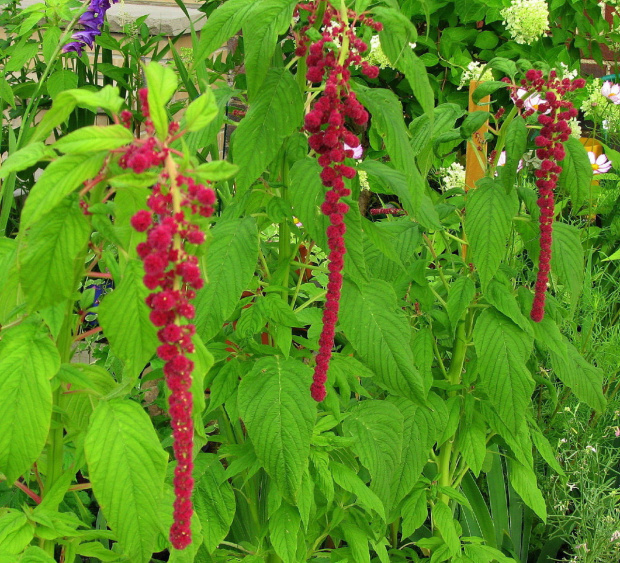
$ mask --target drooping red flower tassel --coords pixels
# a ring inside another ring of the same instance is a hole
[[[527,91],[535,91],[544,95],[544,100],[535,107],[520,98],[515,101],[519,108],[527,108],[523,115],[530,115],[538,111],[538,123],[542,126],[539,134],[535,140],[537,146],[536,155],[541,161],[540,168],[535,171],[537,187],[539,191],[538,205],[540,210],[540,256],[533,305],[529,316],[536,322],[543,320],[547,287],[549,279],[552,244],[552,237],[554,214],[554,193],[562,168],[558,163],[565,158],[565,150],[563,145],[569,138],[571,131],[568,120],[577,116],[577,111],[570,101],[562,99],[567,92],[584,87],[585,83],[584,79],[558,79],[555,71],[551,71],[548,79],[544,79],[541,71],[531,69],[526,74],[526,78],[521,81],[521,88]]]
[[[362,61],[360,54],[367,50],[367,45],[355,35],[354,29],[349,26],[348,19],[358,17],[352,12],[343,15],[328,3],[323,16],[322,38],[308,46],[305,34],[309,26],[304,27],[296,52],[299,57],[308,54],[306,61],[308,66],[306,78],[312,83],[321,83],[326,76],[324,93],[305,117],[305,129],[310,133],[309,145],[319,155],[318,162],[322,168],[321,181],[328,190],[321,208],[322,213],[329,217],[330,224],[327,230],[329,253],[329,279],[323,318],[323,330],[319,340],[319,346],[311,391],[312,398],[321,402],[326,396],[325,384],[334,341],[343,278],[342,274],[345,251],[344,236],[346,229],[344,217],[350,207],[340,199],[350,195],[350,190],[345,187],[344,178],[352,179],[356,173],[355,169],[344,164],[345,158],[353,157],[354,149],[360,146],[360,139],[345,126],[346,117],[359,125],[365,125],[368,121],[368,113],[350,89],[350,65],[361,65],[362,72],[370,78],[377,78],[379,69]],[[308,19],[310,26],[316,22],[318,2],[299,6],[311,12]],[[381,24],[363,16],[357,20],[377,30],[381,29]]]
[[[184,247],[186,243],[198,245],[204,242],[205,236],[191,216],[212,216],[215,195],[212,189],[197,183],[192,178],[177,174],[177,166],[164,145],[156,153],[150,149],[161,144],[153,135],[148,140],[128,149],[121,159],[121,165],[135,169],[145,167],[143,160],[148,163],[147,168],[160,162],[160,153],[165,155],[165,169],[147,200],[148,210],[140,210],[130,219],[134,230],[146,233],[148,239],[137,246],[137,252],[143,262],[145,272],[144,283],[152,292],[145,300],[151,310],[150,320],[159,330],[157,334],[160,344],[156,355],[165,362],[163,369],[167,385],[170,390],[169,407],[173,438],[173,448],[176,462],[173,481],[175,498],[170,540],[175,549],[185,549],[192,541],[191,530],[193,479],[193,440],[194,428],[192,416],[193,403],[191,391],[193,364],[188,355],[194,352],[192,337],[195,333],[195,325],[190,322],[196,313],[191,301],[204,283],[200,273],[197,257],[189,254]],[[173,122],[171,132],[178,130]]]

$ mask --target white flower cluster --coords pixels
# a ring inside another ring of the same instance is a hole
[[[573,118],[568,121],[568,124],[571,130],[571,136],[577,139],[579,139],[583,136],[582,133],[582,129],[577,118]]]
[[[483,71],[484,65],[477,61],[473,61],[468,64],[467,68],[463,71],[458,88],[459,90],[469,83],[470,81],[475,80],[482,82],[491,81],[494,79],[491,69],[489,68]]]
[[[457,188],[464,189],[465,187],[465,168],[457,162],[453,162],[449,167],[438,169],[438,175],[441,176],[443,189],[446,191]]]
[[[573,81],[578,75],[578,69],[570,70],[568,65],[560,61],[559,67],[555,69],[557,73],[558,78],[562,79],[567,78]]]
[[[376,35],[371,38],[370,45],[370,50],[366,57],[367,61],[371,64],[380,68],[388,68],[392,66],[388,58],[385,54],[383,50],[381,45],[379,36]]]
[[[503,23],[514,40],[520,44],[528,44],[535,41],[542,36],[545,32],[549,30],[549,10],[545,0],[512,0],[511,5],[500,12],[504,19]]]
[[[596,124],[601,126],[611,134],[616,135],[620,134],[620,104],[614,103],[620,100],[620,91],[616,91],[611,83],[602,83],[600,79],[595,79],[586,86],[588,97],[582,102],[581,109],[587,119],[593,120]]]

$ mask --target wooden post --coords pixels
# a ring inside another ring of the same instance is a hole
[[[466,155],[466,165],[465,188],[466,191],[475,187],[476,182],[485,176],[487,160],[487,150],[485,136],[488,129],[488,121],[472,135],[472,142],[467,142]],[[473,100],[473,93],[481,82],[471,80],[469,87],[469,112],[480,110],[489,111],[490,96],[483,97],[480,101],[482,105],[475,104]]]

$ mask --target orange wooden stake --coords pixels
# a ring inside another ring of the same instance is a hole
[[[487,159],[487,148],[485,139],[485,135],[488,129],[488,121],[472,135],[472,142],[467,142],[466,155],[466,165],[465,188],[466,191],[475,187],[476,182],[485,176]],[[479,104],[474,103],[473,98],[473,93],[481,82],[471,80],[469,87],[469,113],[479,110],[489,111],[490,96],[486,96],[481,99]]]

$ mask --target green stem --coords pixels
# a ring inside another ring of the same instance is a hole
[[[455,340],[452,352],[452,358],[447,379],[451,385],[460,385],[463,366],[467,351],[466,320],[462,319],[457,326]],[[450,487],[452,478],[451,471],[452,451],[454,440],[454,435],[442,447],[438,458],[439,482],[440,486]],[[440,501],[449,504],[449,497],[444,494],[440,494]],[[450,391],[449,395],[454,396],[456,391]]]
[[[289,221],[285,218],[283,222],[279,224],[279,262],[283,267],[283,277],[282,285],[286,288],[282,292],[282,298],[288,305],[288,282],[290,270],[291,254],[291,235]],[[287,194],[289,179],[289,170],[285,155],[283,159],[282,168],[282,186],[280,189],[281,198],[287,202]]]

